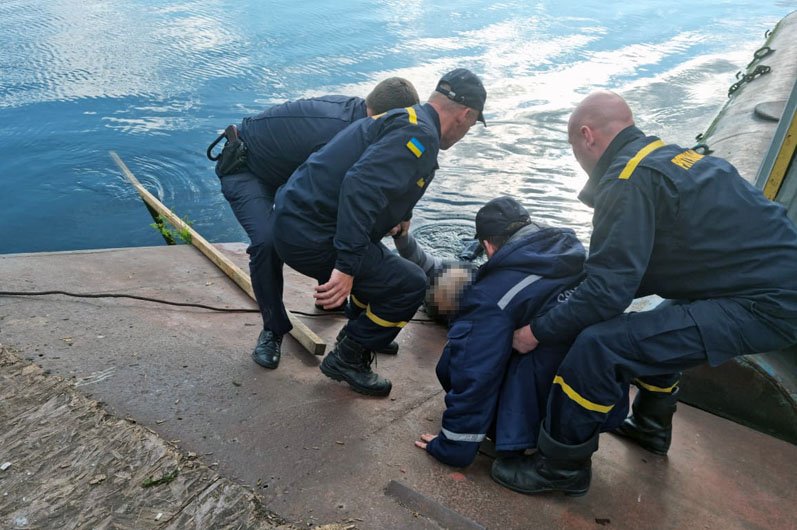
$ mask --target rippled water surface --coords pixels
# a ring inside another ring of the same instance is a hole
[[[419,2],[410,0],[379,2],[328,0],[310,2],[117,0],[1,0],[0,5],[0,253],[162,244],[142,203],[113,165],[107,150],[116,150],[146,187],[211,241],[244,241],[246,237],[220,193],[218,182],[203,151],[220,129],[270,105],[290,99],[328,93],[365,95],[378,80],[396,74],[411,79],[425,97],[443,72],[464,65],[481,75],[487,88],[486,129],[479,127],[441,157],[436,181],[416,208],[415,224],[438,224],[444,233],[461,232],[483,202],[502,193],[520,198],[536,217],[574,228],[583,239],[588,239],[591,212],[575,198],[585,179],[569,151],[564,127],[570,110],[586,93],[598,87],[622,92],[635,110],[638,125],[671,141],[690,145],[721,107],[735,75],[764,41],[764,33],[796,6],[790,1],[617,2],[604,0]],[[435,231],[425,229],[432,245]]]

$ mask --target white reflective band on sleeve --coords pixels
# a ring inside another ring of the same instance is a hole
[[[509,290],[498,302],[499,308],[503,310],[520,291],[529,285],[540,279],[541,277],[533,274],[528,276],[522,280]]]
[[[440,429],[447,439],[454,441],[475,442],[479,442],[483,441],[487,434],[468,434],[454,433],[444,428]]]

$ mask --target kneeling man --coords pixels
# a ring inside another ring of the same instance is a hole
[[[468,466],[474,459],[480,443],[486,437],[493,439],[499,452],[514,452],[536,447],[540,422],[544,417],[547,399],[557,368],[567,352],[568,344],[549,344],[530,355],[521,355],[512,350],[512,336],[516,326],[564,301],[584,276],[585,250],[572,230],[542,226],[532,221],[526,209],[511,197],[500,197],[487,203],[476,215],[477,238],[485,249],[488,260],[476,273],[475,282],[464,290],[460,303],[460,313],[454,318],[443,353],[437,367],[438,378],[446,392],[442,429],[438,435],[424,434],[416,444],[443,463],[458,467]],[[624,411],[616,415],[615,425],[625,417]]]

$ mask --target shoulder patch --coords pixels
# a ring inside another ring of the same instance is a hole
[[[424,154],[425,148],[421,142],[417,138],[413,137],[406,143],[406,147],[418,158],[419,158]]]
[[[677,155],[673,158],[671,160],[672,163],[686,170],[688,170],[698,161],[703,158],[704,155],[702,155],[691,149],[681,153]]]
[[[408,120],[411,124],[416,125],[417,125],[417,114],[414,108],[412,107],[406,107],[405,109],[408,113]]]

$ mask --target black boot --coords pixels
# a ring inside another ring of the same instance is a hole
[[[376,350],[375,349],[376,353],[393,355],[397,355],[399,350],[399,344],[395,341],[391,341],[388,345]],[[336,339],[336,342],[340,342],[341,338],[345,335],[345,326],[339,333]]]
[[[531,455],[498,457],[493,463],[491,475],[496,482],[512,490],[526,494],[533,494],[551,491],[561,491],[570,496],[581,496],[586,494],[589,488],[591,477],[591,455],[598,449],[598,434],[594,435],[591,439],[581,445],[565,445],[551,438],[543,427],[540,431],[537,451]]]
[[[640,388],[632,405],[632,415],[625,419],[622,425],[613,431],[614,433],[632,440],[645,449],[655,454],[666,455],[671,444],[672,430],[672,419],[677,407],[677,401],[678,387],[671,393],[653,392]]]
[[[374,356],[373,352],[367,349],[350,338],[345,333],[341,333],[333,350],[325,357],[320,366],[320,370],[327,376],[337,381],[345,381],[357,392],[368,395],[381,396],[386,396],[390,393],[392,386],[390,381],[381,377],[370,369]]]
[[[252,353],[252,357],[257,364],[266,368],[272,369],[276,369],[279,364],[281,356],[281,348],[282,336],[276,335],[270,330],[264,329],[260,334],[256,347]]]

